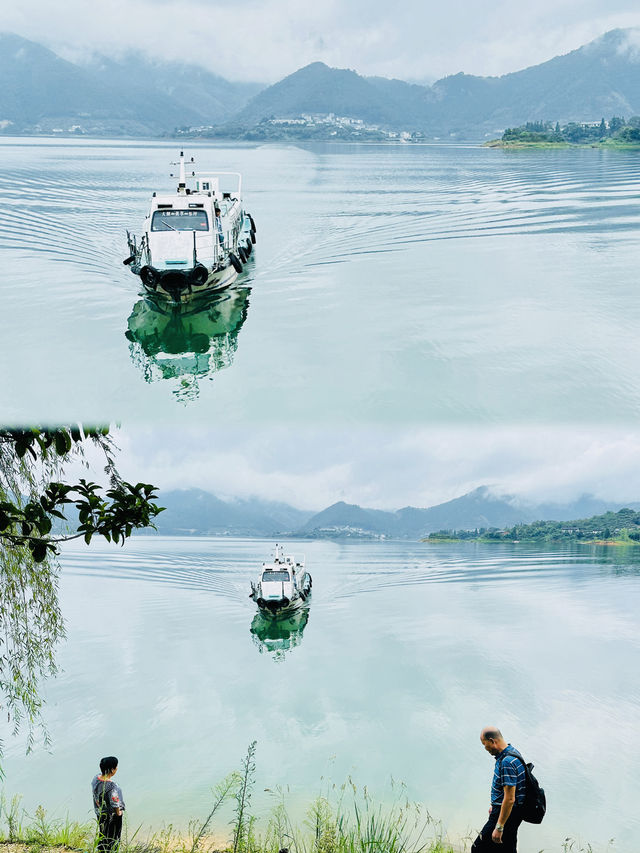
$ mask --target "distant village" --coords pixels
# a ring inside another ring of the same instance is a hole
[[[313,114],[304,113],[294,117],[268,117],[249,129],[236,124],[232,124],[216,127],[210,125],[183,127],[176,130],[177,135],[188,137],[230,137],[251,140],[280,139],[284,138],[376,141],[413,142],[424,140],[427,136],[420,131],[396,130],[388,130],[377,124],[368,124],[363,120],[331,113],[325,114]]]

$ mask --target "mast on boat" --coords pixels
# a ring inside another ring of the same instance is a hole
[[[178,163],[173,163],[170,165],[179,165],[179,181],[177,189],[178,194],[185,195],[186,193],[186,172],[184,152],[180,150],[180,158]],[[195,163],[193,156],[191,157],[190,163]],[[174,177],[173,173],[171,176]]]

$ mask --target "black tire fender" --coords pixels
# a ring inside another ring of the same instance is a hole
[[[241,273],[243,268],[242,264],[236,255],[232,251],[229,254],[229,259],[232,266],[233,266],[237,273]]]
[[[206,267],[202,264],[198,264],[193,269],[190,274],[190,283],[196,286],[200,286],[204,285],[208,278],[208,271]]]
[[[145,285],[154,289],[156,288],[158,283],[159,277],[157,270],[150,266],[143,266],[140,272],[140,277],[142,281]]]

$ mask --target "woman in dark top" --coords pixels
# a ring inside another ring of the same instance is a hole
[[[124,801],[121,789],[112,779],[118,769],[118,760],[114,755],[100,759],[100,774],[96,775],[91,783],[94,809],[98,823],[98,853],[110,853],[117,848],[120,839],[122,828],[122,815],[125,809]]]

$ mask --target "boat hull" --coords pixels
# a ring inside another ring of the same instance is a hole
[[[291,613],[306,606],[310,599],[312,587],[312,577],[305,571],[299,580],[300,586],[296,583],[290,596],[283,594],[277,597],[264,592],[262,584],[252,585],[252,592],[250,597],[254,600],[262,614],[276,618]]]
[[[221,267],[208,269],[202,265],[194,268],[175,270],[160,270],[150,266],[144,266],[137,270],[131,270],[138,275],[145,290],[157,297],[175,303],[187,302],[200,295],[211,293],[221,292],[232,285],[238,277],[238,272],[231,263]]]
[[[297,611],[305,607],[309,601],[310,593],[306,594],[302,593],[290,601],[289,599],[267,600],[258,597],[254,599],[259,609],[260,613],[266,616],[274,618],[279,618]]]

